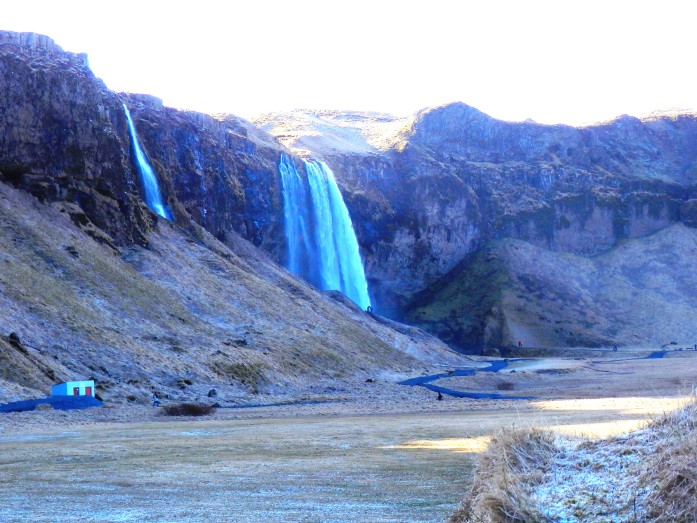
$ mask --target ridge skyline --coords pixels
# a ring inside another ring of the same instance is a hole
[[[401,116],[460,99],[505,122],[532,120],[546,124],[585,125],[609,120],[624,113],[641,118],[654,110],[697,107],[697,74],[684,64],[690,63],[692,6],[670,1],[658,5],[648,2],[566,2],[562,4],[541,0],[521,3],[504,0],[489,3],[457,5],[443,2],[421,5],[377,4],[359,0],[348,9],[341,5],[327,6],[314,0],[301,0],[290,5],[269,0],[258,5],[222,5],[204,0],[194,7],[181,2],[150,2],[145,5],[125,0],[121,9],[109,13],[110,24],[105,27],[103,7],[82,0],[38,1],[34,5],[10,5],[3,14],[3,29],[48,34],[68,50],[88,53],[95,73],[114,91],[157,93],[169,106],[212,114],[222,112],[250,119],[260,114],[306,107],[331,107],[384,112]],[[123,28],[128,27],[128,38],[123,38]],[[287,29],[313,28],[309,31]]]

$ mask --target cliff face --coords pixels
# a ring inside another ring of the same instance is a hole
[[[89,71],[85,56],[66,53],[44,36],[0,32],[0,180],[31,193],[69,216],[85,233],[115,249],[145,244],[158,226],[158,218],[145,206],[122,103],[126,103],[177,225],[198,236],[198,224],[232,249],[252,259],[259,255],[240,236],[283,262],[286,253],[278,165],[281,154],[295,153],[325,160],[337,176],[356,229],[376,310],[390,317],[415,322],[458,347],[473,348],[509,344],[528,331],[533,315],[521,322],[516,307],[539,311],[539,319],[552,304],[537,293],[516,286],[523,267],[498,251],[506,240],[522,242],[521,256],[557,260],[561,268],[576,259],[589,260],[612,253],[629,240],[643,241],[681,224],[689,228],[697,226],[697,117],[692,114],[662,114],[641,120],[625,116],[608,123],[582,128],[498,121],[465,104],[450,104],[401,119],[378,113],[323,111],[268,115],[256,121],[257,126],[233,116],[211,116],[167,108],[153,96],[115,94]],[[603,331],[598,322],[570,318],[566,335],[554,330],[562,327],[543,324],[533,339],[550,344],[630,342],[626,334]],[[515,289],[537,301],[521,304],[507,298]],[[631,293],[624,306],[627,311],[640,308],[639,294]],[[667,265],[661,267],[665,277],[690,278]],[[675,235],[675,241],[687,248],[689,235]],[[570,308],[574,293],[559,291]],[[564,281],[546,283],[561,290]],[[562,279],[564,271],[550,271]]]
[[[626,241],[600,255],[588,257],[546,249],[524,241],[507,238],[490,242],[469,256],[455,269],[413,299],[407,314],[411,322],[424,326],[447,342],[471,350],[514,345],[520,340],[525,346],[560,347],[609,347],[614,344],[642,347],[659,347],[671,341],[691,346],[697,338],[697,328],[692,320],[696,309],[697,278],[692,268],[697,249],[697,230],[677,223],[651,235]]]
[[[283,148],[272,138],[243,120],[230,116],[215,117],[167,108],[155,97],[112,93],[89,69],[85,56],[65,52],[50,39],[39,35],[0,32],[0,178],[62,208],[95,237],[113,245],[144,243],[157,218],[145,205],[123,107],[124,102],[129,106],[141,143],[156,172],[164,197],[182,226],[191,218],[222,240],[234,232],[276,254],[282,249],[282,203],[276,167]]]
[[[230,115],[212,116],[164,107],[160,99],[142,95],[127,95],[126,101],[135,120],[140,139],[158,173],[162,173],[161,180],[166,192],[182,205],[179,209],[222,241],[234,232],[280,257],[283,246],[283,205],[278,173],[278,162],[284,149],[270,136],[257,129],[248,122]]]
[[[498,300],[517,271],[515,266],[484,263],[490,243],[505,239],[520,240],[531,246],[524,255],[544,252],[564,266],[567,254],[587,259],[612,251],[627,240],[645,238],[679,222],[694,227],[697,144],[697,116],[689,114],[659,115],[643,120],[625,116],[605,124],[583,128],[497,121],[463,103],[423,111],[408,120],[359,114],[341,119],[333,113],[300,114],[296,117],[302,124],[293,129],[288,114],[281,121],[270,114],[257,122],[292,148],[307,150],[326,161],[337,173],[357,230],[377,311],[424,326],[454,345],[465,348],[505,345],[524,335],[515,328],[502,328],[511,317],[513,304]],[[541,343],[562,345],[616,341],[629,344],[630,339],[604,332],[593,321],[577,322],[572,329],[575,335],[559,335],[555,326],[541,326],[550,333],[533,338]],[[338,140],[324,140],[312,134],[312,119],[319,119],[325,128],[335,127],[334,135],[353,136],[352,146],[343,148]],[[523,305],[540,311],[554,305],[539,299],[537,305]],[[621,306],[627,310],[640,305],[636,296]],[[468,274],[467,283],[452,285]],[[448,289],[448,300],[443,299],[444,289]]]
[[[97,379],[99,393],[106,399],[149,403],[153,391],[184,400],[203,398],[209,389],[217,388],[221,402],[258,392],[293,393],[337,379],[364,381],[368,376],[429,370],[431,362],[456,362],[459,358],[440,341],[415,329],[395,330],[358,309],[320,292],[286,272],[253,243],[281,258],[283,249],[282,205],[277,168],[280,155],[289,151],[249,123],[231,116],[214,117],[165,108],[155,97],[113,94],[90,72],[84,56],[66,53],[44,36],[0,32],[0,326],[0,402],[47,390],[56,381],[90,377]],[[175,215],[173,224],[157,217],[144,203],[123,103],[129,107],[140,141],[154,169],[164,199]]]
[[[137,181],[129,155],[129,143],[125,118],[118,97],[107,89],[89,70],[84,56],[64,52],[49,39],[35,35],[1,32],[0,37],[0,179],[26,190],[45,201],[62,202],[63,208],[84,228],[109,243],[143,243],[153,219],[139,201]]]

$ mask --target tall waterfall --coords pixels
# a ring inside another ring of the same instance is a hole
[[[285,229],[288,246],[288,269],[324,290],[339,290],[365,310],[370,305],[367,284],[357,241],[349,213],[331,170],[324,162],[304,161],[308,179],[303,178],[289,158],[282,154],[279,166],[283,189]]]
[[[140,145],[134,125],[128,108],[124,103],[123,105],[128,123],[129,130],[139,170],[141,175],[141,179],[144,190],[146,203],[151,210],[163,218],[171,221],[173,218],[172,214],[168,207],[163,202],[156,177],[154,171]]]

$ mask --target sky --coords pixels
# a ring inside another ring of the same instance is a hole
[[[194,1],[124,0],[0,0],[0,29],[47,34],[66,50],[87,53],[92,70],[113,90],[151,94],[162,98],[166,105],[210,113],[225,112],[249,118],[262,113],[305,108],[375,111],[405,116],[425,108],[461,100],[499,119],[578,125],[607,120],[621,114],[642,115],[664,109],[697,109],[696,33],[694,27],[697,3],[683,0],[628,1],[620,0],[419,0],[198,0]]]

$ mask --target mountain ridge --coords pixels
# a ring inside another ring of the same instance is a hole
[[[417,323],[424,298],[456,276],[452,273],[492,242],[508,238],[524,241],[552,253],[591,257],[610,252],[629,240],[647,238],[679,222],[691,228],[695,223],[697,115],[670,112],[650,115],[642,119],[625,116],[598,125],[580,127],[499,121],[462,102],[423,110],[404,122],[384,150],[365,151],[322,147],[322,140],[306,141],[301,146],[315,145],[312,154],[323,157],[336,172],[355,222],[365,257],[367,274],[380,311],[389,316],[414,322],[436,333],[455,346],[471,350],[517,342],[517,334],[489,338],[484,327],[454,337],[432,323]],[[599,325],[581,325],[579,339],[625,344],[634,340],[601,335]],[[480,303],[472,302],[472,316],[481,319],[481,325],[499,322],[509,308],[488,310]],[[294,149],[293,121],[284,121],[284,144]],[[572,342],[550,332],[541,338],[565,345]],[[299,139],[312,133],[305,120],[299,126]],[[265,130],[279,132],[268,115]],[[641,306],[630,301],[626,309]],[[685,338],[693,334],[682,328]]]
[[[192,235],[201,227],[232,250],[241,248],[240,236],[283,265],[287,256],[278,165],[282,154],[291,158],[301,176],[305,175],[302,158],[312,157],[325,161],[333,169],[354,223],[376,312],[397,320],[414,319],[423,302],[490,243],[506,239],[523,241],[562,260],[565,254],[590,258],[610,252],[627,241],[645,238],[680,223],[692,228],[697,222],[697,116],[672,113],[639,119],[625,116],[597,126],[580,127],[499,121],[462,102],[429,109],[403,119],[380,113],[308,110],[266,116],[252,123],[231,115],[213,116],[167,108],[154,96],[112,93],[95,78],[80,55],[60,54],[44,40],[31,37],[5,37],[12,43],[0,45],[0,81],[8,110],[3,114],[0,147],[0,179],[64,210],[83,231],[115,250],[134,245],[148,246],[148,237],[160,223],[142,202],[121,102],[129,106],[143,147],[153,165],[177,225]],[[475,351],[514,341],[515,335],[489,338],[476,329],[469,334],[444,338],[454,347]],[[509,311],[506,301],[498,311],[474,302],[472,315],[487,324]],[[621,344],[631,340],[601,337],[601,324],[580,324],[579,339],[602,339]],[[443,335],[431,321],[419,325]],[[541,338],[570,343],[550,334]]]

